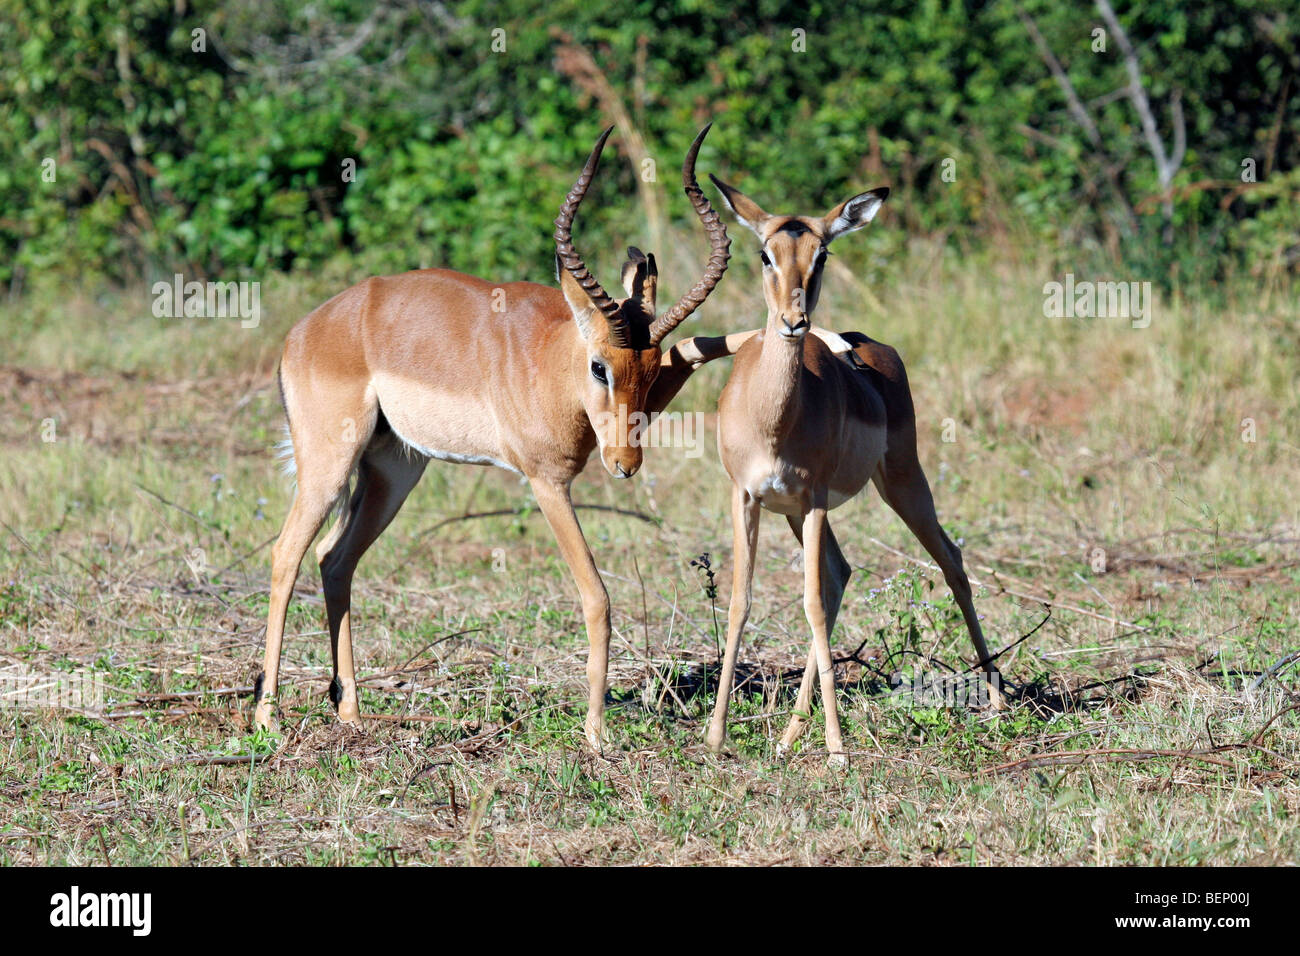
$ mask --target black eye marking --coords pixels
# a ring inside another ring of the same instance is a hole
[[[760,252],[760,257],[762,264],[765,268],[770,268],[772,264],[765,250]]]
[[[591,374],[596,381],[603,385],[608,385],[608,381],[606,367],[598,361],[593,360],[590,367]]]
[[[805,234],[811,231],[806,224],[795,218],[788,219],[779,226],[779,231],[785,232],[796,238]]]

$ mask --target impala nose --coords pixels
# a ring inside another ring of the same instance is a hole
[[[639,471],[640,463],[639,461],[626,462],[622,460],[615,460],[611,463],[607,462],[606,465],[608,471],[612,477],[622,480],[631,478]]]
[[[796,317],[793,324],[788,316],[782,314],[781,319],[782,327],[779,331],[782,336],[791,339],[800,337],[808,331],[810,324],[806,315],[800,315]]]

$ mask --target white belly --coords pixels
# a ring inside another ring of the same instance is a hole
[[[503,458],[495,423],[480,405],[464,401],[463,397],[445,393],[423,385],[381,375],[375,377],[374,384],[380,405],[394,433],[409,448],[425,457],[461,464],[495,465],[518,473],[518,469]]]
[[[787,515],[798,516],[805,512],[805,501],[809,500],[806,487],[790,476],[776,472],[762,476],[758,481],[747,488],[751,497],[757,500],[765,510]]]
[[[811,502],[811,491],[801,482],[791,481],[789,476],[778,472],[765,475],[755,483],[747,486],[748,493],[759,502],[762,508],[772,512],[790,516],[801,516],[807,512]],[[830,489],[828,493],[828,511],[837,508],[853,497]]]

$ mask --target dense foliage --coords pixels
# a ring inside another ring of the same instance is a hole
[[[1177,103],[1186,121],[1186,155],[1172,179],[1172,220],[1167,227],[1157,170],[1115,35],[1097,52],[1098,8],[1043,0],[845,0],[802,5],[772,0],[729,6],[706,0],[588,2],[331,0],[305,5],[279,0],[0,0],[0,280],[16,291],[42,274],[98,275],[122,281],[186,271],[223,277],[320,266],[343,254],[374,270],[441,264],[485,274],[542,279],[551,270],[550,219],[601,125],[620,122],[618,161],[607,163],[580,225],[587,236],[641,234],[649,201],[669,217],[687,215],[674,172],[689,138],[706,120],[716,121],[700,165],[781,208],[817,209],[882,181],[898,189],[891,207],[908,233],[943,235],[960,244],[1017,240],[1147,270],[1156,278],[1295,268],[1300,254],[1300,18],[1290,0],[1195,4],[1162,0],[1118,6],[1165,149],[1174,152]],[[1029,30],[1038,29],[1096,125],[1095,137],[1079,122]],[[657,184],[642,181],[645,157],[657,162]]]

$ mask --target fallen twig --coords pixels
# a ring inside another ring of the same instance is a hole
[[[1007,645],[996,653],[989,656],[987,660],[974,665],[970,670],[974,670],[996,660],[1008,651],[1014,648],[1025,641],[1043,627],[1051,617],[1052,611],[1052,606],[1045,603],[1046,615],[1036,626],[1027,633],[1012,643]]]
[[[1122,762],[1162,758],[1191,759],[1206,763],[1233,768],[1239,765],[1231,761],[1217,759],[1217,755],[1242,750],[1260,750],[1278,756],[1261,747],[1260,742],[1268,729],[1283,715],[1300,709],[1300,704],[1292,704],[1276,713],[1248,740],[1235,743],[1220,744],[1206,748],[1167,749],[1163,748],[1099,748],[1038,754],[982,769],[980,775],[984,775],[1054,766],[1068,766],[1094,762]]]
[[[1300,650],[1296,650],[1281,658],[1262,673],[1247,688],[1248,695],[1258,690],[1269,677],[1278,673],[1291,664],[1300,661]]]
[[[1099,749],[1042,754],[1019,759],[982,770],[980,775],[989,775],[1007,771],[1025,770],[1053,766],[1067,766],[1093,762],[1120,762],[1152,759],[1164,757],[1197,759],[1205,762],[1228,767],[1237,766],[1229,761],[1214,759],[1212,755],[1215,751],[1208,749],[1177,749]],[[1218,750],[1235,749],[1244,745],[1222,745]]]
[[[414,540],[419,541],[448,525],[464,521],[489,518],[541,514],[537,507],[520,507],[481,512],[466,513],[444,519],[416,535]],[[653,516],[637,511],[610,506],[591,504],[574,504],[574,510],[588,510],[605,512],[633,518],[658,526],[661,522]]]
[[[1010,588],[1001,582],[999,572],[988,566],[976,566],[979,570],[993,575],[997,585],[996,589],[997,593],[1005,593],[1026,600],[1034,601],[1049,607],[1054,607],[1091,617],[1105,622],[1144,632],[1152,629],[1145,626],[1099,613],[1076,605],[1072,605],[1050,598]],[[907,554],[886,544],[878,539],[872,537],[867,539],[879,547],[905,560],[931,570],[940,570],[935,565]],[[969,582],[974,586],[992,587],[990,585],[971,577]]]

